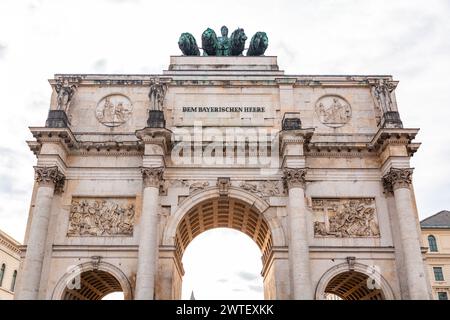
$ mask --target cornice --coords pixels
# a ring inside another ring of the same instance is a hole
[[[225,84],[229,86],[245,86],[264,85],[269,86],[290,85],[294,87],[362,87],[369,88],[375,84],[377,80],[383,79],[388,81],[396,86],[398,81],[393,80],[391,75],[291,75],[283,74],[282,71],[250,71],[246,70],[245,74],[238,70],[231,70],[227,73],[220,72],[216,73],[209,71],[201,74],[187,70],[182,71],[172,72],[170,74],[72,74],[55,74],[53,79],[48,80],[51,85],[55,86],[58,80],[66,79],[71,83],[76,83],[78,87],[89,86],[137,86],[148,87],[154,78],[173,86],[222,86]]]
[[[144,151],[144,143],[140,141],[78,141],[75,136],[69,128],[30,127],[30,130],[36,140],[34,141],[26,141],[31,151],[37,156],[40,154],[43,143],[57,143],[63,146],[66,152],[71,155],[96,156],[100,155],[109,156],[131,156],[142,155]]]
[[[373,138],[368,144],[368,149],[376,151],[379,153],[383,152],[388,145],[404,145],[408,148],[408,152],[412,154],[417,151],[421,143],[412,143],[412,140],[414,140],[419,130],[420,129],[414,128],[410,129],[400,128],[380,128]]]
[[[19,255],[20,255],[20,248],[19,250],[20,244],[17,244],[13,243],[7,238],[0,234],[0,246],[4,247]]]

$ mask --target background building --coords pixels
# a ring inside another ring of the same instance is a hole
[[[19,247],[21,244],[2,231],[0,229],[0,300],[12,299],[14,295],[16,279],[20,263],[20,251]]]
[[[426,257],[434,299],[443,300],[448,300],[450,295],[450,211],[443,210],[430,217],[424,219],[421,223],[423,242],[428,244],[429,248]]]

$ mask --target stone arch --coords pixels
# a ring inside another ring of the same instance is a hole
[[[318,300],[326,299],[326,293],[332,293],[349,300],[366,299],[372,299],[395,300],[395,297],[392,289],[386,280],[376,268],[360,263],[355,263],[351,265],[347,263],[342,263],[331,268],[323,274],[316,288],[315,297]],[[360,286],[360,289],[356,288],[357,285],[362,283],[370,277],[375,280],[379,288],[379,291],[370,290],[366,287]],[[339,288],[345,287],[345,282],[350,285],[354,285],[354,294],[350,294],[347,296],[343,296]]]
[[[264,294],[267,299],[282,299],[286,297],[286,288],[289,284],[286,278],[287,258],[284,253],[286,241],[282,225],[266,201],[240,188],[230,186],[226,196],[220,194],[219,188],[214,187],[196,192],[184,200],[178,208],[169,217],[162,233],[161,245],[159,250],[158,274],[155,289],[156,299],[180,299],[181,295],[182,278],[184,271],[181,260],[184,250],[194,237],[207,230],[218,227],[227,227],[236,229],[251,237],[262,251],[263,270],[261,272],[264,279]]]
[[[177,228],[180,222],[189,211],[201,203],[206,201],[216,199],[220,197],[219,191],[218,187],[214,187],[195,193],[183,201],[183,202],[169,218],[166,226],[163,232],[162,245],[167,246],[175,246]],[[264,200],[242,189],[234,187],[229,188],[228,198],[237,199],[255,208],[258,212],[260,214],[264,216],[272,235],[273,246],[286,246],[286,240],[282,226],[279,220],[267,218],[264,214],[269,208],[269,204]]]
[[[106,262],[101,262],[97,263],[93,262],[87,262],[75,266],[68,270],[60,279],[55,287],[52,296],[52,300],[99,300],[108,294],[113,292],[122,291],[124,295],[124,300],[131,300],[133,296],[132,293],[132,288],[128,278],[118,267]],[[80,293],[75,293],[74,290],[67,289],[67,284],[72,283],[76,283],[75,277],[80,276],[79,284],[81,285]],[[99,284],[99,289],[95,291],[95,286],[91,285],[94,283]]]

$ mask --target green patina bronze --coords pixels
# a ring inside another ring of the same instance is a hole
[[[268,38],[265,32],[257,32],[251,39],[249,48],[247,52],[247,56],[259,56],[263,55],[266,50],[268,46]]]
[[[221,37],[218,37],[213,29],[207,28],[202,34],[201,39],[203,52],[203,56],[242,56],[245,49],[245,44],[247,37],[245,34],[244,29],[240,28],[236,29],[228,38],[228,29],[226,26],[222,26],[221,31]],[[263,55],[268,46],[268,38],[265,32],[257,32],[252,38],[248,49],[247,56],[258,56]],[[178,42],[178,44],[183,54],[187,56],[196,56],[201,55],[195,39],[190,33],[182,33]]]
[[[203,33],[201,38],[202,42],[203,56],[214,56],[217,54],[218,46],[218,40],[216,34],[213,29],[207,28]]]
[[[228,36],[228,29],[226,26],[222,26],[221,31],[221,35],[223,36],[218,38],[218,45],[217,56],[229,56],[230,54],[231,44],[231,40]]]
[[[241,56],[243,51],[245,47],[245,41],[247,40],[247,36],[245,34],[244,29],[240,28],[237,28],[231,35],[231,50],[230,55],[233,56]]]
[[[195,39],[190,33],[182,33],[179,39],[178,43],[179,47],[183,53],[183,55],[190,56],[199,56],[200,52]]]

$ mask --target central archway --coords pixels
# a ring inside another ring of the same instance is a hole
[[[183,218],[180,222],[177,229],[175,244],[177,255],[181,258],[188,244],[197,236],[203,232],[215,228],[226,227],[240,231],[244,233],[254,240],[263,253],[262,255],[263,265],[269,255],[272,247],[272,237],[268,226],[262,214],[258,213],[255,208],[238,199],[224,197],[210,200],[206,200],[192,208]]]
[[[285,271],[287,264],[287,252],[274,258],[274,247],[285,249],[285,238],[281,224],[273,212],[267,217],[268,203],[252,194],[237,188],[230,187],[226,196],[220,194],[218,188],[212,188],[197,193],[186,199],[178,208],[174,214],[170,216],[162,236],[162,243],[160,247],[158,272],[155,295],[156,299],[181,299],[182,277],[184,273],[182,259],[185,249],[194,238],[205,231],[215,228],[230,228],[242,232],[251,238],[257,245],[261,251],[261,256],[263,268],[261,274],[264,280],[264,295],[266,299],[282,298],[288,296],[288,279],[277,279],[285,276]]]

